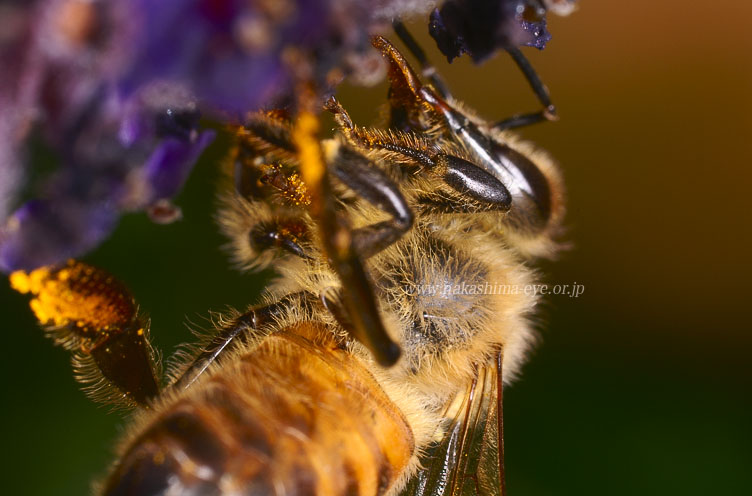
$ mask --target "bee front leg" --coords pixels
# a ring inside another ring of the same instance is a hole
[[[512,46],[505,49],[522,72],[526,80],[543,107],[541,111],[517,115],[497,122],[493,127],[499,130],[513,129],[546,121],[554,121],[558,119],[556,107],[552,104],[548,90],[529,61],[518,48]],[[379,42],[377,47],[386,47],[382,49],[394,66],[391,73],[392,127],[403,128],[409,121],[406,116],[401,114],[406,110],[403,106],[411,102],[410,94],[416,94],[420,86],[412,75],[406,63],[396,51],[387,43]],[[444,100],[451,97],[447,84],[442,80],[418,43],[412,36],[401,21],[397,20],[393,24],[394,31],[419,63],[423,77],[429,80],[434,89]]]
[[[510,47],[506,49],[515,63],[522,72],[539,101],[545,107],[541,111],[530,113],[517,115],[495,123],[493,127],[498,130],[507,130],[526,126],[541,122],[558,120],[558,116],[556,111],[556,107],[552,104],[548,90],[529,61],[519,49],[515,47]]]
[[[354,247],[363,259],[369,258],[397,241],[412,227],[414,216],[398,187],[389,177],[367,158],[361,154],[345,146],[340,146],[332,160],[332,172],[336,177],[364,199],[392,216],[392,219],[356,229],[352,232]]]
[[[462,197],[452,203],[464,211],[487,211],[491,210],[506,211],[511,208],[512,198],[510,192],[500,180],[480,167],[465,159],[443,152],[434,144],[423,139],[414,133],[385,133],[375,130],[355,126],[344,108],[333,97],[326,102],[326,108],[333,114],[347,140],[352,146],[372,150],[382,150],[389,161],[401,167],[408,167],[418,165],[425,171],[441,178],[448,189],[446,197],[455,198],[458,194]],[[381,172],[369,163],[367,166],[362,164],[364,157],[359,160],[353,156],[355,152],[346,152],[347,148],[339,147],[337,156],[346,156],[335,161],[335,174],[343,172],[336,165],[347,172],[350,176],[341,178],[344,182],[350,181],[361,190],[364,198],[377,205],[379,201],[387,200],[392,209],[383,208],[399,221],[398,209],[402,207],[399,201],[402,197],[395,185],[389,186],[391,182],[384,174],[384,180],[377,177]],[[401,233],[392,242],[398,240]],[[358,180],[358,173],[363,177]]]
[[[353,325],[354,337],[363,343],[373,354],[378,363],[385,366],[394,365],[400,356],[400,348],[389,336],[379,313],[372,285],[361,258],[356,250],[348,220],[337,211],[336,197],[331,186],[321,145],[317,135],[320,123],[317,115],[311,109],[311,104],[308,110],[300,113],[292,134],[297,150],[303,180],[310,191],[311,200],[309,211],[318,227],[324,252],[346,291],[343,298],[343,304]]]
[[[393,29],[399,38],[417,60],[420,66],[422,75],[431,82],[432,85],[442,98],[446,99],[451,96],[447,85],[439,75],[435,68],[428,59],[424,51],[420,45],[411,34],[401,20],[398,19],[393,22]]]
[[[311,202],[305,186],[294,166],[295,156],[291,155],[287,124],[265,114],[251,116],[247,125],[238,131],[239,143],[234,152],[234,178],[235,191],[241,198],[233,196],[225,202],[227,215],[220,222],[236,248],[236,258],[243,266],[256,268],[268,265],[276,255],[287,253],[307,260],[311,259],[309,226],[304,219],[305,209]]]

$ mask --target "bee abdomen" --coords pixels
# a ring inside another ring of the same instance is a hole
[[[192,494],[211,495],[249,494],[258,495],[382,495],[395,481],[408,463],[414,451],[413,435],[405,419],[358,359],[326,338],[324,328],[310,324],[300,324],[296,329],[268,336],[257,348],[225,365],[213,376],[162,411],[129,446],[107,481],[104,493],[110,495]]]

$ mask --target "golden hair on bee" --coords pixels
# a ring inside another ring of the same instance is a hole
[[[452,97],[416,52],[432,84],[424,84],[396,48],[380,36],[372,41],[388,62],[390,84],[388,121],[381,129],[357,126],[337,99],[330,98],[323,107],[334,114],[338,127],[331,138],[320,140],[317,101],[304,90],[298,116],[272,110],[249,115],[245,125],[231,129],[236,141],[227,163],[217,218],[235,265],[244,270],[274,269],[277,275],[255,306],[217,317],[214,328],[195,347],[184,349],[168,373],[169,383],[159,391],[147,337],[128,291],[103,284],[107,299],[85,299],[91,323],[66,317],[58,322],[79,343],[88,336],[105,336],[108,343],[124,342],[124,354],[92,353],[96,347],[77,350],[128,398],[142,406],[118,449],[118,458],[97,492],[108,495],[151,494],[390,495],[504,495],[502,388],[516,378],[536,337],[531,323],[541,296],[530,290],[539,276],[529,265],[536,258],[556,255],[564,210],[563,182],[556,166],[546,153],[519,139],[508,129],[551,117],[554,108],[543,97],[544,111],[490,125]],[[66,279],[75,286],[97,271],[72,261],[77,271],[18,275],[16,287],[40,295],[40,281]],[[123,312],[113,312],[112,301],[128,302]],[[124,370],[134,373],[135,381],[123,382]],[[410,47],[410,38],[397,25],[397,32]],[[141,385],[151,377],[154,388]],[[64,297],[59,307],[71,309]]]

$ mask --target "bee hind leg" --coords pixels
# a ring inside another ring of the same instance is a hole
[[[40,323],[56,344],[71,352],[76,380],[81,383],[88,396],[97,401],[123,407],[148,407],[151,400],[160,394],[160,374],[157,356],[149,341],[149,321],[138,313],[138,305],[129,290],[113,276],[98,268],[71,259],[65,265],[42,267],[28,273],[19,270],[10,275],[11,287],[22,293],[29,293],[33,298],[30,305]]]

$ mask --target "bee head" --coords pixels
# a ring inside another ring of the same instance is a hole
[[[392,113],[392,126],[407,131],[436,134],[442,139],[466,151],[474,159],[468,163],[490,175],[503,185],[511,197],[511,205],[505,223],[516,230],[535,233],[544,230],[555,215],[555,178],[549,176],[553,168],[541,163],[532,157],[529,150],[524,150],[510,142],[504,134],[494,130],[491,125],[469,115],[443,96],[439,90],[428,84],[424,85],[401,53],[384,37],[374,37],[373,44],[385,57],[389,65],[390,90],[389,97]]]

